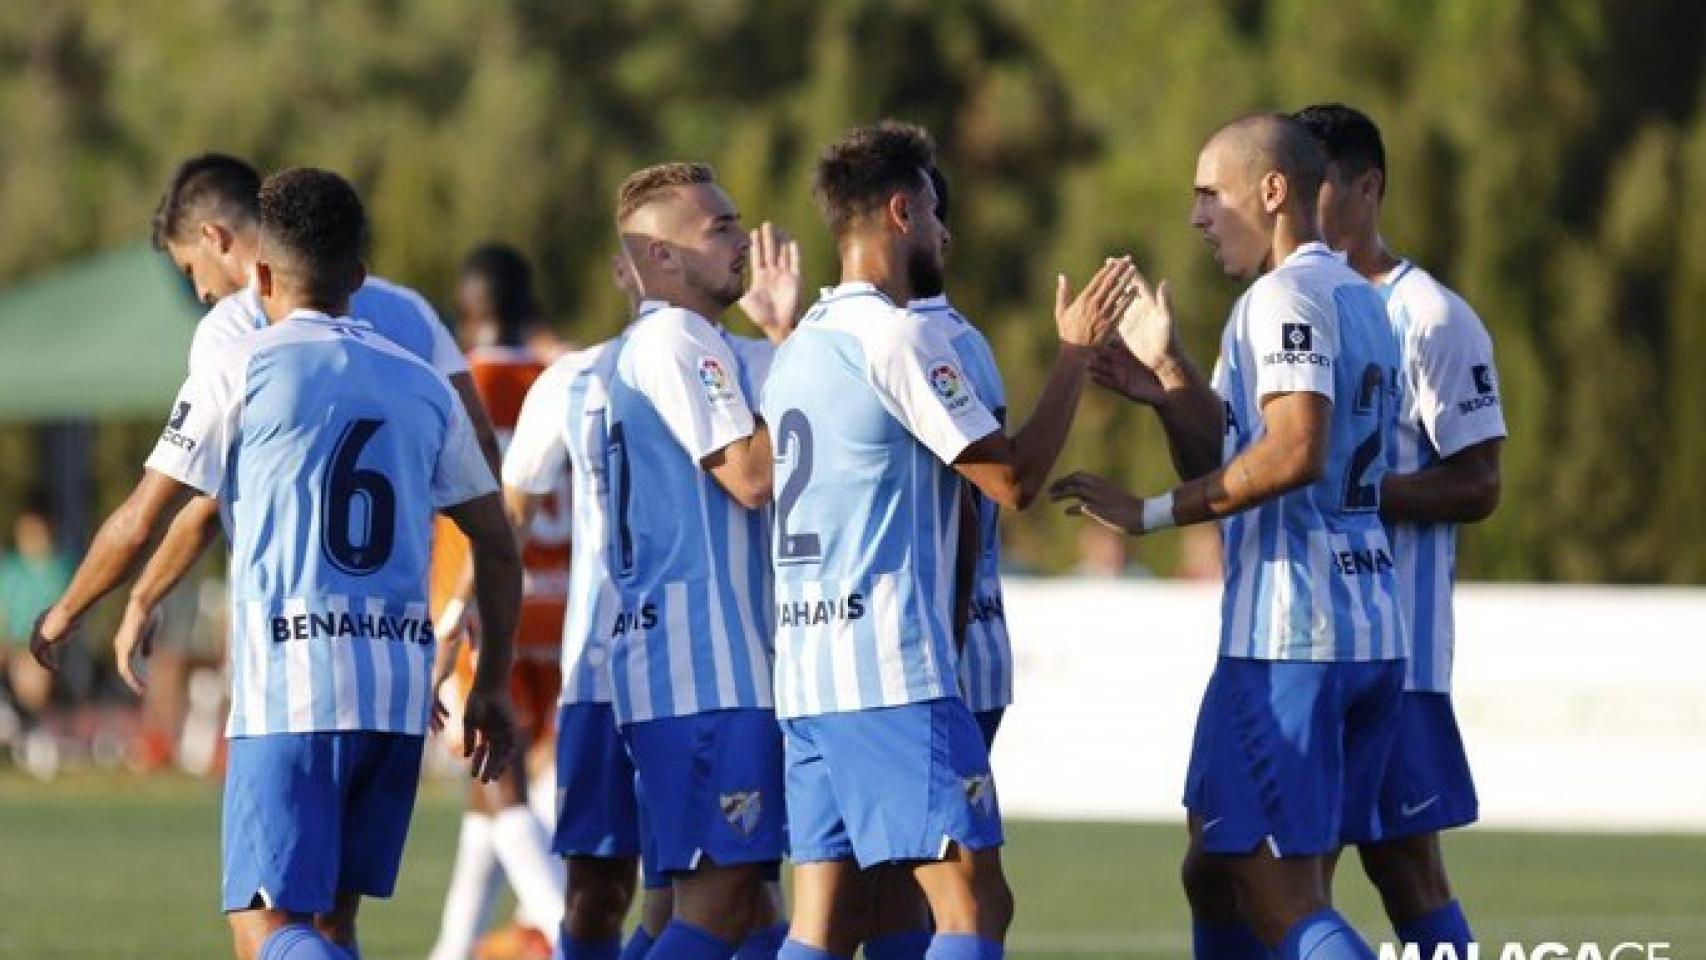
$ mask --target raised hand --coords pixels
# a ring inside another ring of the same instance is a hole
[[[1135,292],[1131,282],[1136,270],[1128,256],[1108,259],[1075,298],[1071,297],[1069,281],[1063,273],[1057,277],[1055,316],[1058,335],[1063,342],[1078,346],[1098,346],[1105,340],[1126,308]]]
[[[494,691],[484,690],[476,686],[469,694],[464,709],[464,757],[471,761],[470,776],[482,782],[492,782],[499,778],[515,758],[518,745],[513,708],[507,691],[501,689]]]
[[[1091,361],[1089,371],[1094,382],[1138,404],[1156,406],[1166,400],[1166,389],[1154,372],[1135,358],[1122,340],[1116,339],[1102,345]]]
[[[146,658],[152,655],[153,642],[162,618],[158,607],[146,610],[133,604],[128,604],[113,639],[115,661],[122,680],[139,696],[143,696],[147,686],[144,668]]]
[[[1052,502],[1066,502],[1066,514],[1074,516],[1085,516],[1117,532],[1135,535],[1142,533],[1142,501],[1128,493],[1109,480],[1083,471],[1078,471],[1056,481],[1049,488],[1049,496]]]
[[[1152,371],[1177,360],[1178,348],[1168,282],[1164,280],[1153,290],[1143,276],[1133,269],[1134,293],[1118,325],[1119,337],[1134,358]]]
[[[749,255],[751,279],[746,292],[739,302],[741,308],[773,343],[780,344],[792,331],[796,323],[803,290],[799,245],[788,233],[766,221],[752,231]]]

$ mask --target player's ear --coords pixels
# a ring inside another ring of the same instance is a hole
[[[1268,170],[1262,177],[1259,183],[1259,193],[1264,211],[1270,215],[1275,214],[1284,206],[1289,196],[1289,184],[1284,174],[1277,170]]]
[[[222,225],[209,221],[204,221],[199,225],[198,234],[201,240],[210,247],[216,254],[223,255],[229,251],[234,238],[231,232]]]
[[[1373,167],[1364,175],[1363,190],[1365,199],[1377,200],[1382,197],[1384,190],[1384,175],[1382,171]]]
[[[905,191],[897,191],[890,195],[885,211],[887,218],[898,232],[907,233],[911,232],[912,208],[912,197]]]
[[[257,260],[253,265],[253,275],[257,293],[263,299],[272,297],[274,293],[274,278],[270,264],[262,260]]]
[[[645,252],[648,259],[655,265],[667,271],[676,271],[680,269],[680,259],[671,244],[661,239],[652,239],[647,242]]]

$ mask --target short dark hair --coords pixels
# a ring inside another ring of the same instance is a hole
[[[1382,176],[1381,192],[1383,196],[1386,182],[1386,160],[1382,136],[1377,126],[1367,115],[1356,109],[1339,103],[1310,105],[1293,115],[1320,143],[1330,163],[1337,167],[1340,175],[1348,179],[1360,176],[1371,169],[1380,171]]]
[[[822,152],[814,174],[813,191],[832,235],[840,239],[854,221],[883,205],[895,191],[920,188],[934,164],[934,146],[929,134],[922,127],[885,119],[881,124],[854,129]]]
[[[643,168],[627,176],[618,189],[616,220],[618,224],[623,224],[640,209],[677,187],[715,183],[715,172],[708,164],[693,162],[667,162]]]
[[[173,173],[155,211],[152,222],[152,242],[156,250],[165,251],[167,242],[185,239],[186,233],[201,222],[216,218],[224,219],[234,226],[253,224],[258,218],[257,199],[262,180],[255,168],[242,159],[226,154],[208,152],[195,155],[181,162]]]
[[[531,267],[524,255],[511,245],[492,242],[476,247],[465,256],[460,270],[464,277],[477,278],[484,286],[500,328],[500,338],[508,344],[517,341],[525,325],[537,319],[537,306],[534,294]]]
[[[945,224],[947,223],[950,209],[949,196],[949,186],[945,176],[937,165],[932,165],[928,170],[928,175],[934,189],[937,201],[935,210],[938,220]]]
[[[346,298],[358,285],[368,226],[362,204],[354,188],[340,175],[318,168],[293,168],[269,176],[259,189],[258,202],[262,245],[272,255],[282,257],[303,292],[313,301],[332,304]]]

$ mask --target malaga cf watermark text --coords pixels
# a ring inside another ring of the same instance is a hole
[[[1416,944],[1380,943],[1378,960],[1673,960],[1670,943],[1630,941],[1615,943],[1588,941],[1573,943],[1544,941],[1536,943],[1507,942],[1502,945],[1471,943],[1461,951],[1453,944],[1440,944],[1432,953],[1426,953]]]

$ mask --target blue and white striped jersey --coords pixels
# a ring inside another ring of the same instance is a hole
[[[447,377],[468,371],[467,360],[430,304],[417,291],[370,275],[350,299],[350,316],[369,322],[377,332]],[[198,370],[215,352],[233,340],[269,326],[256,289],[251,285],[217,302],[197,324],[189,352],[190,371]]]
[[[1401,345],[1406,382],[1405,402],[1395,435],[1391,469],[1399,473],[1415,473],[1478,443],[1506,436],[1491,340],[1479,317],[1461,297],[1406,260],[1377,288],[1384,297]],[[1446,523],[1391,523],[1387,527],[1397,565],[1399,606],[1411,643],[1407,690],[1449,693],[1454,652],[1454,621],[1452,601],[1456,559],[1456,524]]]
[[[995,502],[975,491],[981,549],[972,594],[964,644],[960,651],[959,681],[962,697],[974,713],[1010,706],[1013,698],[1013,659],[1005,615],[1000,572],[999,508]],[[1000,424],[1005,424],[1007,403],[1004,384],[991,347],[981,331],[949,304],[945,295],[911,301],[908,308],[932,323],[954,349],[974,393]]]
[[[744,510],[701,465],[705,457],[753,433],[754,421],[746,389],[751,383],[727,336],[701,316],[682,308],[647,302],[619,349],[606,408],[610,565],[620,603],[611,625],[613,701],[618,722],[624,724],[732,708],[771,707],[771,635],[763,615],[769,600],[766,510]]]
[[[949,465],[966,447],[1000,427],[972,390],[953,347],[924,318],[897,307],[869,283],[848,283],[827,291],[777,353],[762,404],[776,454],[776,512],[774,541],[777,710],[783,718],[869,709],[959,695],[951,605],[961,477]]]
[[[609,665],[610,632],[619,605],[607,562],[608,531],[605,451],[607,435],[605,417],[609,383],[622,342],[620,337],[559,358],[538,377],[526,396],[502,465],[503,485],[541,496],[552,492],[567,463],[570,477],[571,551],[567,612],[563,626],[560,704],[609,703],[612,699]]]
[[[299,310],[285,321],[227,344],[188,377],[147,466],[220,500],[232,549],[230,654],[233,685],[229,736],[357,730],[420,734],[426,730],[435,639],[426,606],[426,582],[433,512],[495,492],[496,484],[478,449],[467,414],[443,377],[361,321]]]
[[[1226,586],[1223,597],[1221,655],[1257,659],[1313,661],[1364,661],[1407,657],[1407,644],[1397,612],[1395,563],[1378,513],[1380,483],[1388,465],[1401,394],[1399,346],[1378,293],[1322,243],[1303,244],[1277,268],[1256,280],[1235,305],[1224,333],[1213,384],[1227,405],[1226,462],[1264,436],[1261,399],[1272,394],[1309,391],[1332,400],[1326,471],[1320,480],[1223,521]]]

